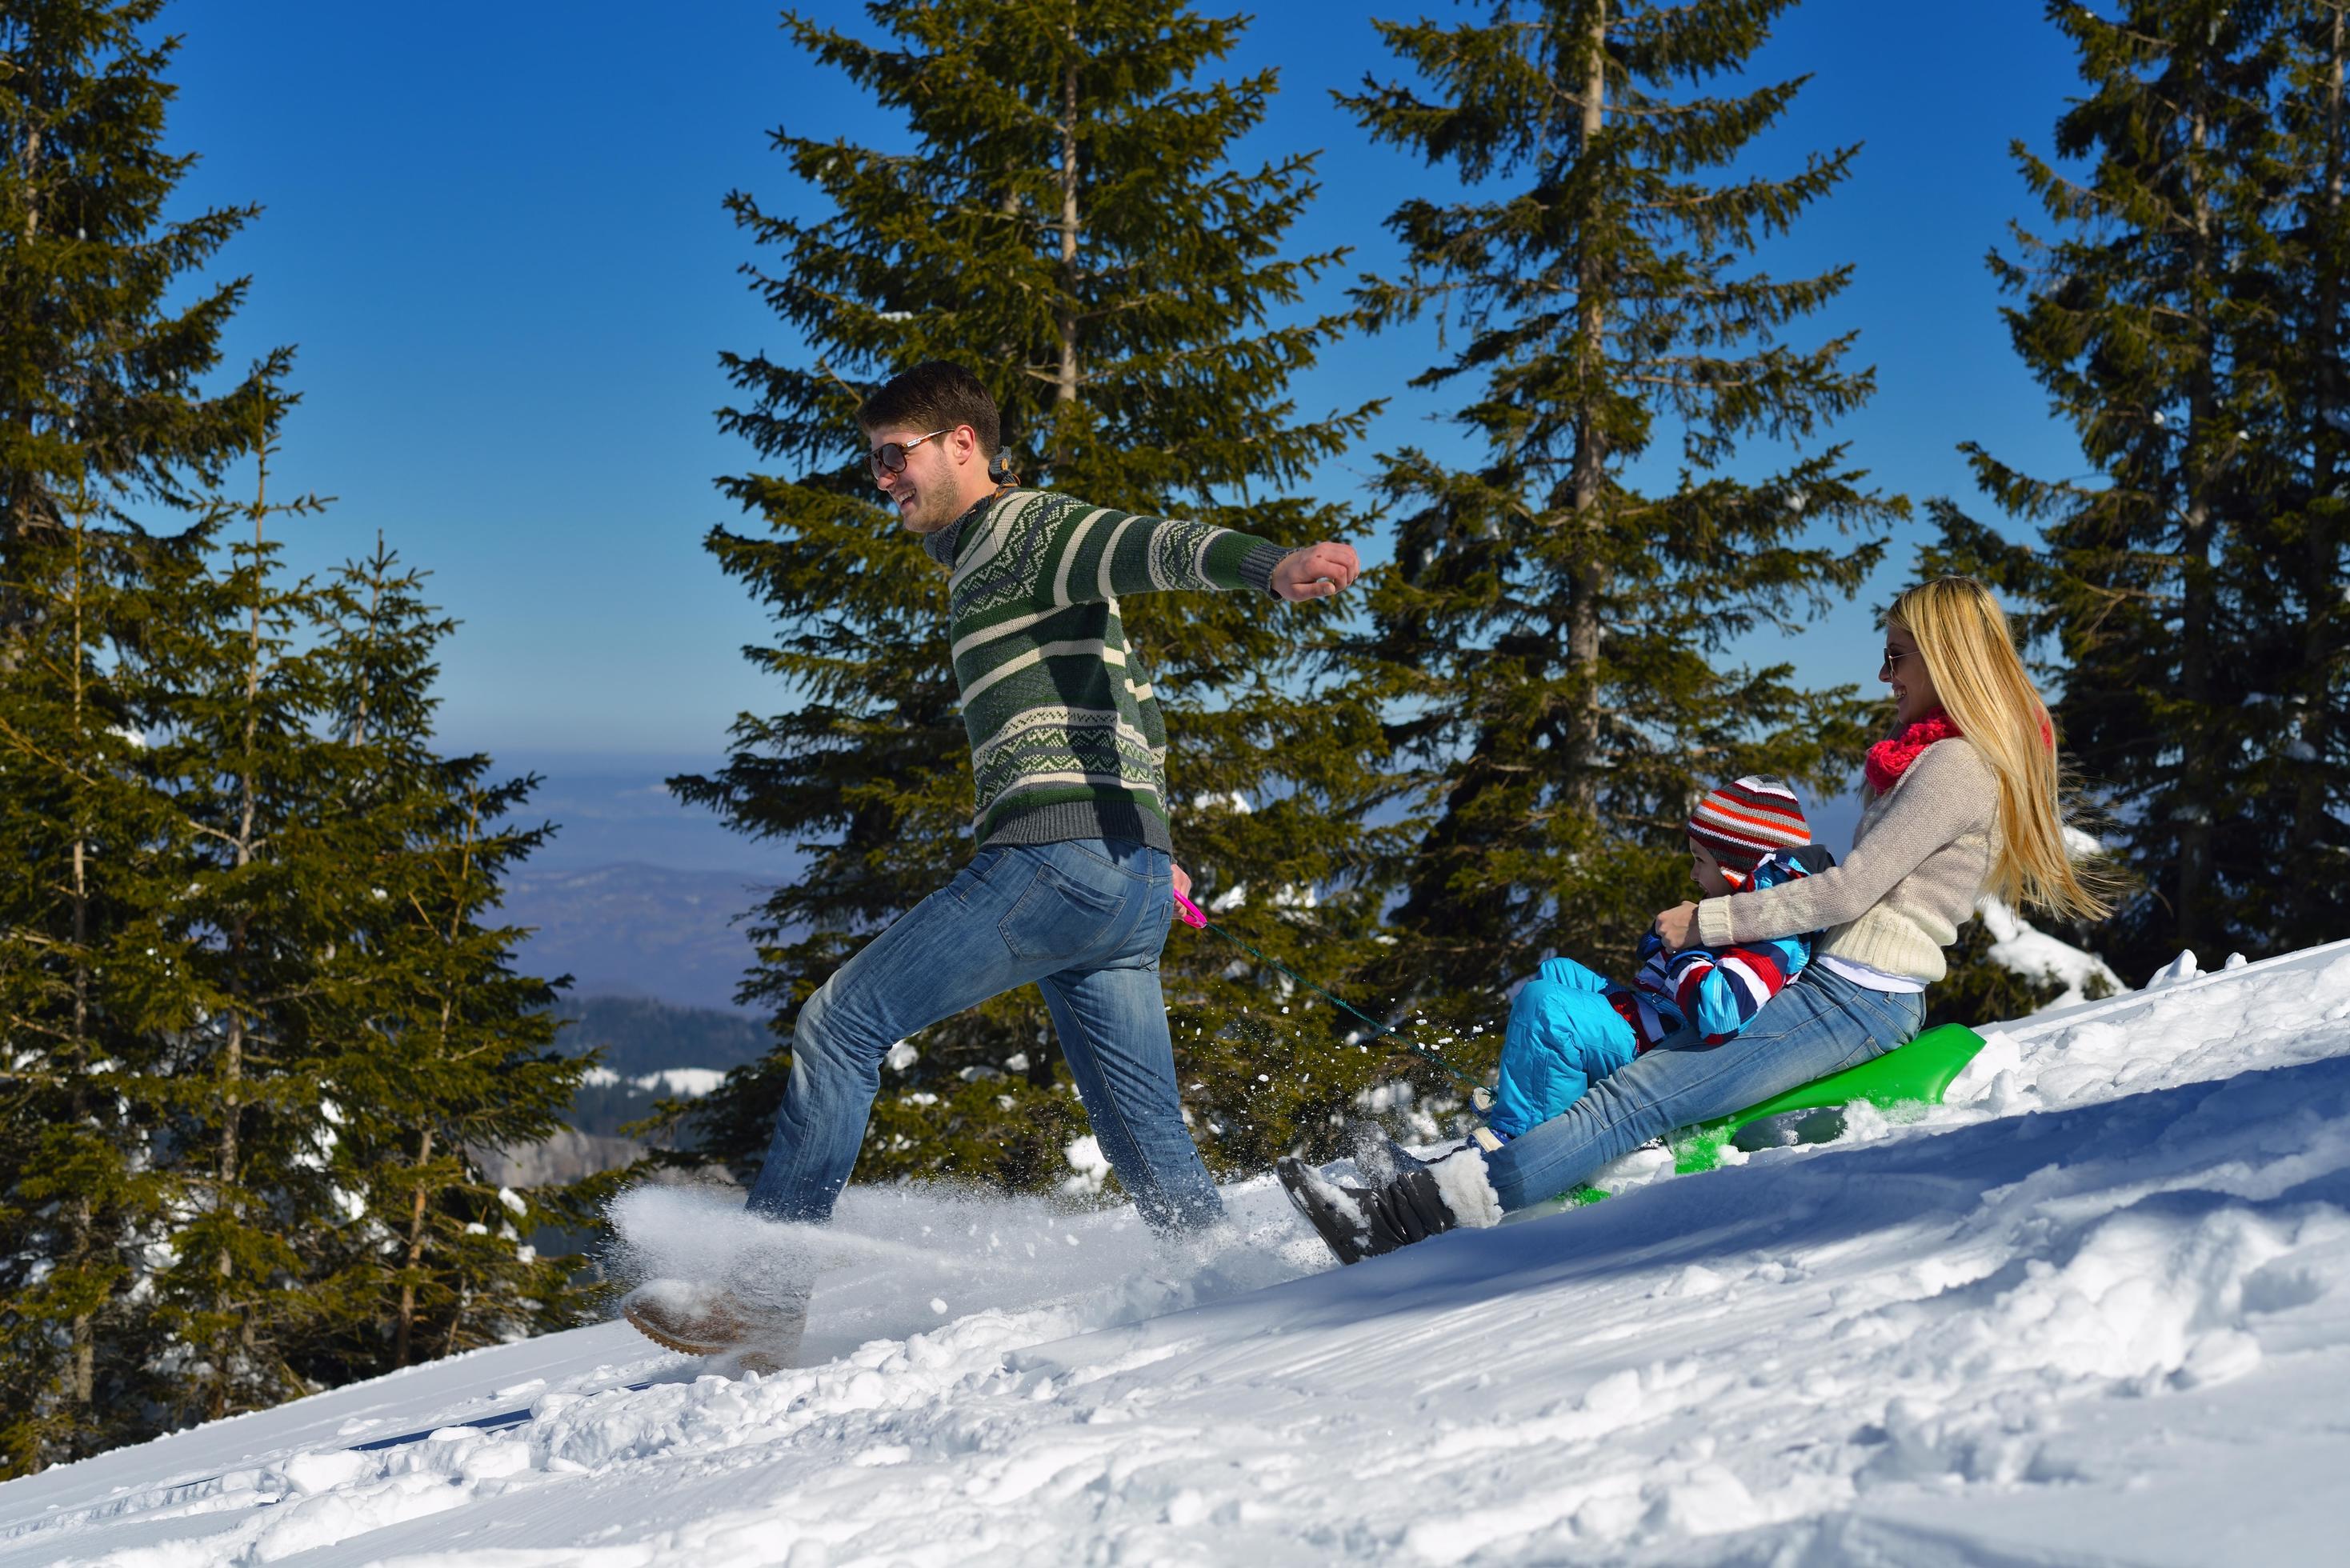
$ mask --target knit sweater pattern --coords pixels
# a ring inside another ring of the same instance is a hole
[[[1124,514],[1049,492],[1014,488],[982,502],[954,524],[922,537],[926,553],[948,568],[951,656],[972,751],[974,794],[973,833],[979,846],[1105,838],[1132,839],[1170,851],[1163,719],[1147,671],[1126,640],[1118,600],[1149,591],[1253,589],[1271,594],[1271,574],[1286,551],[1266,540],[1200,522]]]
[[[1948,972],[1943,952],[1972,911],[1999,855],[1997,775],[1969,741],[1955,736],[1931,743],[1884,793],[1867,802],[1856,831],[1852,851],[1840,866],[1775,888],[1698,903],[1698,940],[1704,947],[1751,943],[1825,929],[1816,955],[1838,958],[1931,984]]]

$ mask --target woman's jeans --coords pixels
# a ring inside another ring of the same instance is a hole
[[[747,1202],[751,1211],[780,1220],[825,1220],[855,1165],[887,1052],[918,1031],[1028,982],[1039,985],[1052,1015],[1059,1043],[1103,1153],[1146,1220],[1161,1229],[1204,1223],[1222,1215],[1221,1199],[1183,1124],[1158,964],[1173,911],[1169,856],[1137,841],[1098,840],[983,848],[958,876],[875,937],[802,1005],[793,1039],[793,1064],[766,1158]]]
[[[1882,1054],[1916,1035],[1923,1018],[1923,995],[1870,991],[1814,962],[1762,1008],[1745,1032],[1717,1046],[1662,1045],[1591,1085],[1569,1109],[1484,1156],[1490,1179],[1504,1210],[1515,1210],[1571,1191],[1609,1162],[1672,1130],[1731,1114],[1780,1093]]]

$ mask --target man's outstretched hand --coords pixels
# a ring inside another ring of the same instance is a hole
[[[1271,579],[1273,590],[1288,602],[1332,597],[1350,586],[1360,573],[1359,560],[1354,548],[1342,543],[1325,542],[1289,552],[1274,568]]]

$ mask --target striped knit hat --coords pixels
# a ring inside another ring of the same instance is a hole
[[[1810,831],[1798,798],[1792,787],[1778,778],[1751,775],[1715,788],[1700,801],[1688,824],[1688,835],[1709,848],[1734,883],[1743,884],[1764,855],[1775,850],[1799,847],[1810,842]]]

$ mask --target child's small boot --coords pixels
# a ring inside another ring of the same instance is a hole
[[[1356,1164],[1372,1186],[1347,1187],[1291,1156],[1278,1162],[1279,1177],[1293,1203],[1314,1226],[1342,1264],[1350,1264],[1461,1226],[1482,1227],[1497,1223],[1501,1210],[1477,1149],[1466,1144],[1432,1161],[1421,1161],[1388,1139],[1374,1124],[1364,1123],[1355,1127]]]

